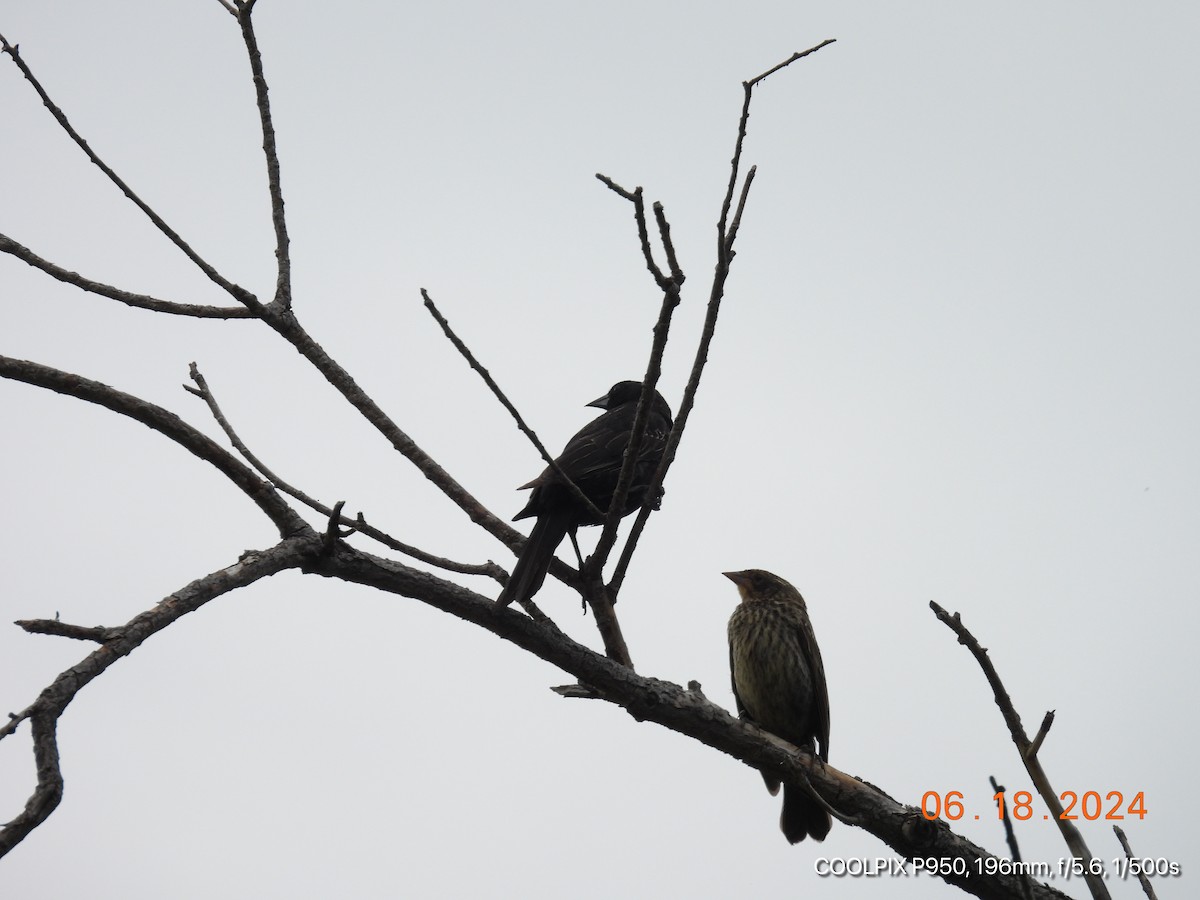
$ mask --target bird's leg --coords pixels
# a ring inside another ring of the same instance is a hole
[[[584,564],[581,552],[577,540],[577,533],[576,529],[570,529],[568,532],[568,536],[574,549],[576,555],[579,568],[581,572]]]
[[[579,571],[583,573],[584,563],[580,548],[577,541],[577,529],[570,529],[567,533],[576,555]],[[586,596],[581,596],[582,613],[586,615],[588,606]]]

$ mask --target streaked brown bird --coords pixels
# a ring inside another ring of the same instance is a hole
[[[722,573],[737,585],[741,601],[728,622],[732,685],[739,716],[798,746],[811,748],[824,763],[828,761],[830,719],[828,695],[822,660],[803,597],[789,582],[763,569]],[[799,786],[785,783],[780,827],[788,841],[794,845],[809,836],[818,842],[824,839],[832,826],[830,815]],[[763,779],[772,795],[777,794],[782,780],[763,771]]]
[[[623,381],[613,385],[605,395],[585,405],[606,410],[572,437],[555,463],[603,514],[611,505],[634,422],[642,384],[636,381]],[[601,524],[602,520],[590,511],[550,466],[519,489],[534,489],[525,507],[514,518],[538,517],[498,603],[502,605],[529,599],[541,586],[559,544],[569,533],[574,544],[576,530],[581,526]],[[644,504],[651,479],[661,459],[672,424],[671,408],[657,391],[652,393],[646,430],[635,461],[632,479],[620,516],[626,516]]]

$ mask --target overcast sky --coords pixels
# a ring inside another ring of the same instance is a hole
[[[617,607],[639,672],[681,683],[696,678],[712,700],[731,708],[724,627],[738,595],[720,571],[761,566],[787,577],[805,594],[826,664],[832,711],[831,764],[915,805],[926,791],[962,791],[968,814],[955,830],[1006,856],[987,776],[1015,791],[1031,787],[977,664],[927,607],[931,599],[960,614],[992,656],[1031,734],[1049,708],[1058,712],[1041,757],[1058,791],[1145,793],[1146,818],[1121,822],[1138,854],[1179,862],[1185,875],[1160,895],[1188,895],[1198,834],[1193,803],[1200,553],[1199,12],[1193,3],[707,3],[261,3],[255,16],[278,130],[299,319],[417,442],[498,515],[512,517],[541,461],[420,306],[424,286],[553,451],[591,417],[584,403],[643,371],[659,297],[639,254],[629,205],[594,180],[599,171],[664,203],[688,277],[660,389],[677,410],[707,300],[715,233],[745,80],[827,37],[839,41],[764,82],[755,94],[745,161],[759,165],[708,369],[660,513],[652,519]],[[569,677],[490,635],[411,600],[290,572],[214,602],[155,637],[78,695],[59,726],[66,794],[57,813],[2,862],[4,894],[22,898],[505,897],[958,896],[931,879],[818,879],[815,860],[894,855],[870,834],[838,823],[822,845],[788,846],[758,774],[717,752],[599,702],[562,699],[547,689]],[[237,25],[216,1],[11,2],[0,5],[0,27],[94,148],[222,273],[266,297],[274,284],[273,240],[252,88]],[[183,585],[275,540],[271,523],[216,473],[152,431],[75,400],[2,380],[0,621],[55,616],[80,625],[119,625]],[[203,405],[180,388],[194,359],[249,445],[283,477],[436,554],[511,565],[512,554],[468,522],[263,324],[164,317],[82,293],[5,256],[0,259],[0,352],[92,377],[166,406],[216,437]],[[7,59],[0,59],[0,232],[91,278],[178,301],[229,303],[85,160]],[[0,712],[17,711],[90,647],[0,625]],[[0,745],[0,821],[19,812],[34,785],[28,726]],[[1025,860],[1053,864],[1069,854],[1041,805],[1017,830]],[[574,637],[600,647],[573,594],[553,582],[538,601]],[[1095,856],[1120,854],[1108,822],[1079,822]],[[1141,896],[1135,883],[1111,883],[1114,898]]]

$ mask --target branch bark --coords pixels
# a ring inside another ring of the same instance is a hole
[[[0,730],[0,741],[12,735],[23,720],[31,721],[37,776],[36,786],[23,810],[0,830],[0,857],[4,856],[52,813],[61,800],[63,785],[57,742],[57,722],[74,697],[92,681],[155,634],[217,597],[289,568],[299,568],[320,546],[320,536],[308,528],[306,533],[287,538],[268,550],[246,553],[234,564],[190,583],[119,628],[108,630],[115,633],[79,663],[61,673],[22,713],[13,716]]]
[[[1039,733],[1037,747],[1029,740],[1019,716],[986,650],[962,623],[960,613],[951,614],[932,600],[930,605],[938,619],[957,634],[959,642],[968,648],[982,669],[1025,767],[1074,857],[1083,861],[1084,878],[1095,900],[1107,900],[1110,896],[1103,878],[1092,870],[1092,855],[1081,834],[1072,821],[1063,817],[1063,807],[1037,757],[1037,751],[1053,719],[1052,714],[1048,714]]]

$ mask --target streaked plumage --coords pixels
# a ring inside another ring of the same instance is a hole
[[[737,585],[741,600],[728,622],[732,686],[739,715],[795,745],[811,747],[822,761],[828,761],[830,717],[828,695],[821,656],[802,596],[789,582],[767,571],[756,569],[723,573]],[[831,827],[831,817],[801,787],[785,784],[780,827],[791,844],[810,836],[819,841],[824,839]],[[764,771],[763,778],[772,795],[779,791],[780,779]]]

